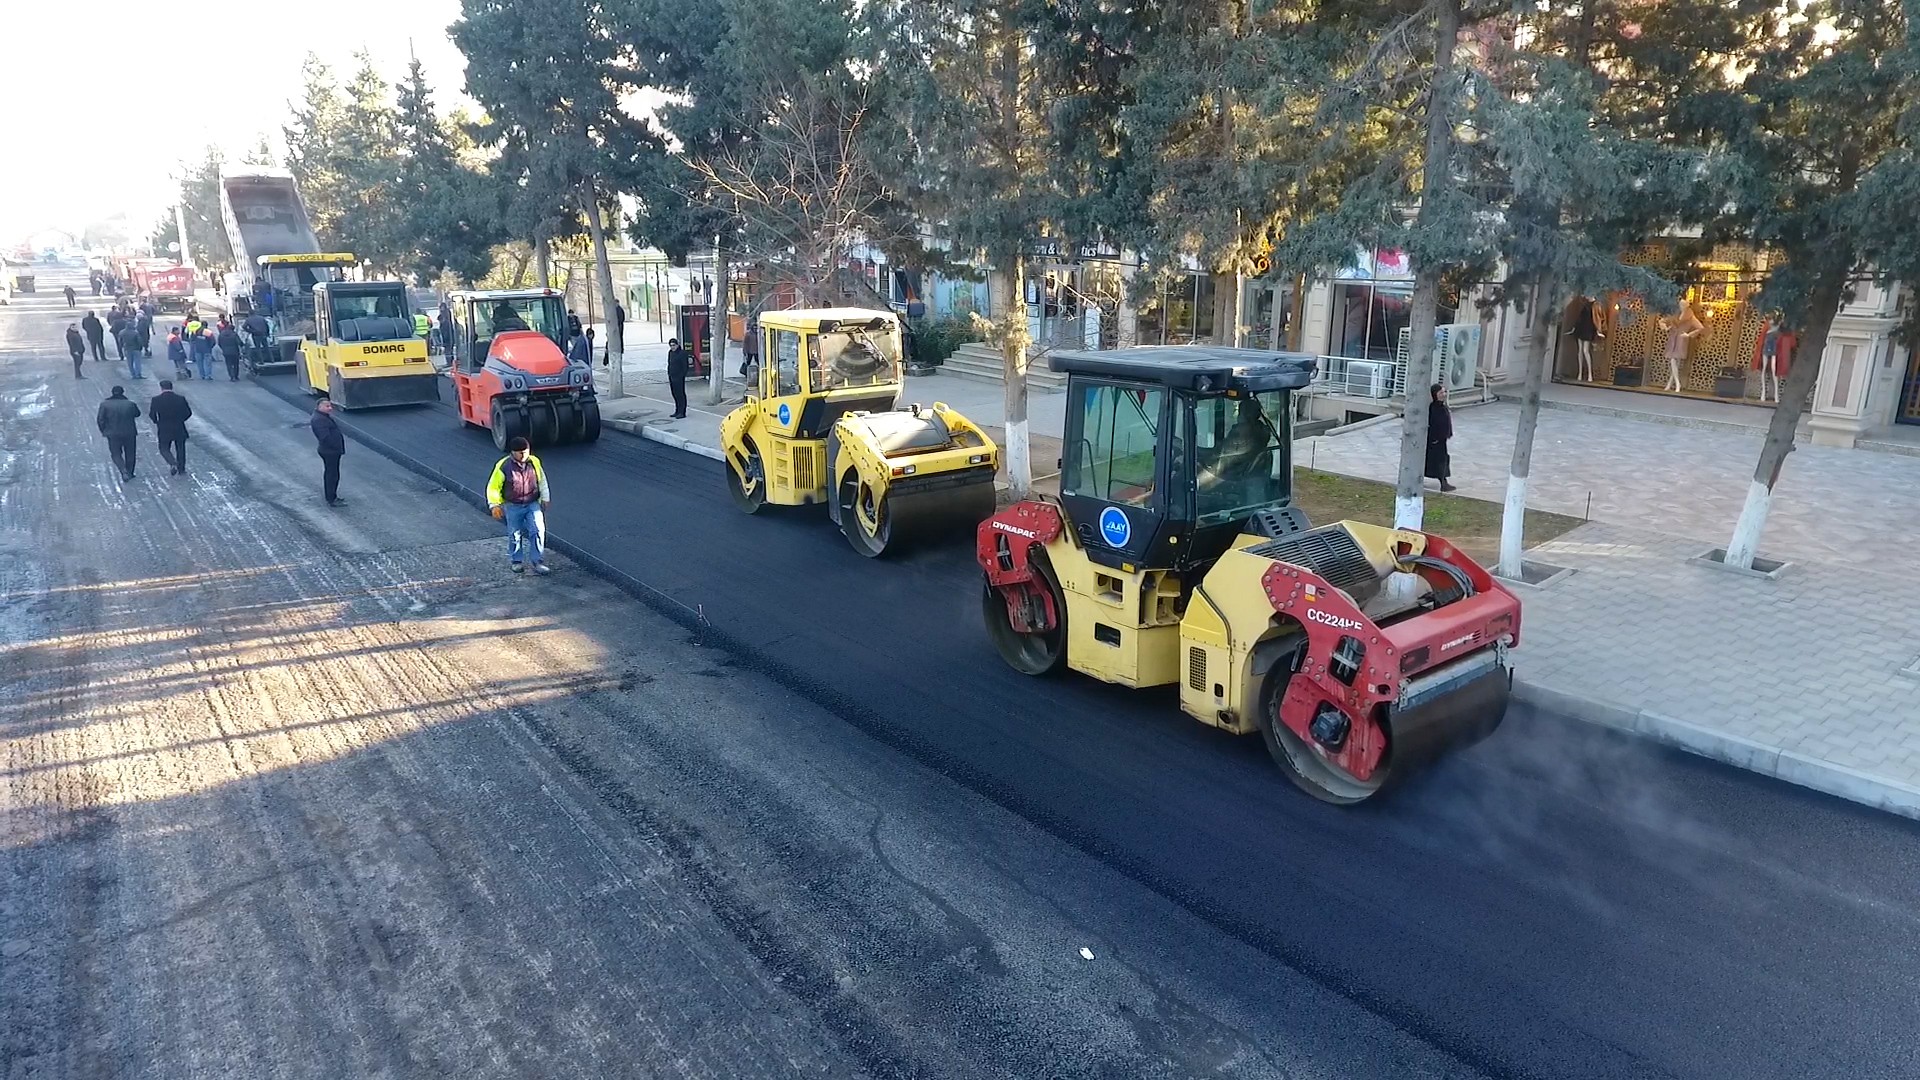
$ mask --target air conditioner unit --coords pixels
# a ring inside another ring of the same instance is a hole
[[[1385,398],[1391,396],[1393,389],[1394,365],[1388,361],[1351,360],[1345,365],[1344,390],[1349,396],[1371,398]]]
[[[1478,323],[1438,325],[1435,330],[1430,382],[1443,384],[1452,392],[1471,390],[1475,385],[1482,330]],[[1397,389],[1406,386],[1411,327],[1402,327],[1399,332],[1395,357],[1394,385]]]

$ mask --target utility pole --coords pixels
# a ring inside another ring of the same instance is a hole
[[[186,225],[186,214],[185,205],[182,201],[175,204],[176,218],[177,242],[179,246],[178,257],[178,265],[191,267],[193,263],[189,246]]]

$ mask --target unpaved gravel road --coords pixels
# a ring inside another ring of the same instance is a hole
[[[344,510],[324,508],[303,415],[247,383],[181,384],[197,410],[190,477],[168,478],[144,430],[140,477],[122,486],[91,423],[117,363],[72,380],[58,336],[68,316],[56,290],[82,271],[43,271],[40,295],[0,310],[0,969],[0,1077],[683,1076],[1456,1076],[1463,1065],[1219,932],[1164,899],[750,673],[561,559],[549,580],[511,578],[491,522],[444,492],[357,447],[348,451]],[[588,498],[557,475],[557,499]]]

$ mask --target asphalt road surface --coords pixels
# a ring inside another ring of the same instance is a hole
[[[0,766],[6,771],[0,862],[0,1075],[1408,1076],[1913,1076],[1920,835],[1914,824],[1529,711],[1376,808],[1338,811],[1295,793],[1257,745],[1186,721],[1170,694],[1130,694],[1079,678],[1029,680],[1004,668],[980,631],[977,576],[965,543],[882,564],[856,557],[818,512],[738,514],[712,462],[609,432],[595,447],[550,449],[554,528],[626,590],[568,563],[550,580],[510,578],[491,523],[439,484],[352,445],[339,510],[324,508],[302,412],[253,384],[185,384],[203,423],[189,480],[166,479],[152,459],[122,488],[90,423],[107,379],[72,380],[62,352],[58,274],[42,273],[42,293],[0,313]],[[472,495],[498,455],[443,408],[352,415],[347,425]]]

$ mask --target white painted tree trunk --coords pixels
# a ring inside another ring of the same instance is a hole
[[[1524,520],[1528,482],[1528,476],[1517,473],[1510,473],[1504,502],[1497,572],[1502,577],[1518,580],[1523,577],[1524,563]]]
[[[1535,329],[1526,354],[1527,366],[1503,513],[1499,554],[1496,572],[1501,576],[1516,580],[1523,578],[1525,513],[1531,456],[1540,414],[1542,391],[1560,331],[1559,318],[1559,294],[1554,279],[1549,278],[1538,291],[1535,298]]]
[[[1028,334],[1026,329],[1023,264],[1018,254],[1010,252],[997,262],[1009,269],[999,277],[1004,284],[1004,296],[998,297],[1004,388],[1004,464],[1010,495],[1016,499],[1026,499],[1031,491],[1032,476],[1027,405]]]
[[[602,218],[595,186],[589,182],[582,184],[580,198],[593,244],[606,329],[605,346],[609,371],[609,397],[616,398],[624,397],[624,373],[622,328],[619,321]]]
[[[730,271],[727,257],[716,236],[715,249],[715,294],[711,307],[712,343],[707,404],[718,405],[724,397],[729,335],[729,319],[731,291],[727,284]]]
[[[1727,549],[1724,561],[1726,565],[1751,569],[1770,508],[1772,493],[1769,487],[1758,480],[1752,480],[1744,504]]]

